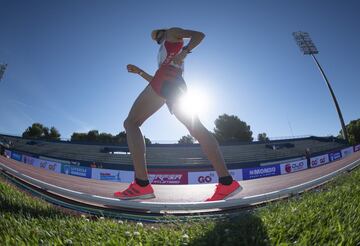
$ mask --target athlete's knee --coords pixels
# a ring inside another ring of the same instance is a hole
[[[141,125],[142,124],[138,121],[130,117],[127,117],[123,123],[123,125],[126,130],[133,127],[140,127]]]
[[[207,129],[205,127],[199,120],[194,120],[190,126],[188,126],[188,129],[191,135],[198,140],[200,138],[205,134],[207,134],[209,133]]]

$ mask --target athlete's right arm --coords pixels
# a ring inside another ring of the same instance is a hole
[[[150,83],[152,81],[153,77],[153,76],[150,75],[138,67],[134,65],[130,64],[128,64],[127,67],[128,72],[137,74],[144,78],[146,80]]]

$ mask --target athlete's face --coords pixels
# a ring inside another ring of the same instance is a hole
[[[165,31],[161,30],[156,33],[156,37],[155,39],[158,44],[161,44],[163,40],[165,35]]]

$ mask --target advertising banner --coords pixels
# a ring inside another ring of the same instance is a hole
[[[218,181],[218,177],[215,171],[202,171],[200,172],[189,172],[188,174],[188,178],[189,184],[200,184],[213,183],[217,183]]]
[[[354,148],[354,152],[360,151],[360,143],[359,145],[355,145]]]
[[[11,153],[13,153],[9,150],[5,150],[5,155],[9,157],[10,159],[11,157]]]
[[[34,158],[33,163],[32,165],[36,167],[42,168],[48,170],[53,171],[57,173],[61,173],[61,163],[54,162],[45,160],[41,160],[41,159]]]
[[[281,174],[286,174],[295,172],[307,169],[307,160],[305,159],[303,160],[295,161],[287,163],[284,163],[280,165]]]
[[[244,180],[253,179],[272,176],[279,175],[280,175],[280,165],[272,165],[263,167],[248,168],[242,169],[243,171],[243,178]]]
[[[31,156],[25,155],[24,155],[22,157],[22,162],[23,162],[30,165],[34,165],[35,161],[36,160],[38,159]]]
[[[218,183],[218,177],[215,171],[203,171],[199,172],[189,172],[188,175],[188,183],[191,184],[199,184],[214,183]],[[243,178],[242,169],[233,169],[233,170],[229,170],[230,173],[234,179],[239,181],[244,179]]]
[[[337,152],[333,152],[329,153],[329,159],[330,161],[334,161],[340,159],[341,159],[341,152],[339,151],[335,151]]]
[[[352,154],[353,154],[354,151],[352,146],[341,150],[341,152],[342,158],[343,158]]]
[[[173,172],[149,172],[149,180],[151,184],[188,184],[188,173],[185,171],[175,171]]]
[[[18,153],[14,152],[11,152],[11,159],[18,160],[16,161],[21,161],[22,159],[22,155]]]
[[[107,169],[92,168],[91,178],[101,180],[107,181],[118,182],[131,183],[134,179],[134,172],[132,171],[115,170]]]
[[[62,167],[62,173],[69,175],[81,177],[86,178],[91,178],[91,172],[92,174],[91,168],[87,167],[76,166],[63,164]]]
[[[310,159],[310,165],[311,167],[315,167],[319,166],[324,165],[330,162],[329,159],[329,155],[325,154],[327,155],[324,155],[313,157]]]
[[[49,157],[43,156],[39,156],[39,159],[51,161],[60,163],[65,164],[77,166],[79,166],[82,164],[79,161],[65,160]]]

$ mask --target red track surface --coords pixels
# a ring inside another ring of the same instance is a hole
[[[9,167],[33,178],[64,188],[85,193],[106,197],[113,197],[113,192],[127,188],[128,184],[124,183],[113,182],[82,178],[56,173],[40,168],[35,167],[9,159],[0,156],[0,162]],[[350,156],[323,166],[285,175],[249,180],[240,182],[244,190],[230,199],[236,199],[249,196],[253,196],[283,189],[310,181],[335,171],[355,161],[360,159],[360,151]],[[153,185],[156,194],[156,198],[146,200],[153,202],[200,202],[211,196],[215,188],[215,184],[203,184],[199,185]]]

